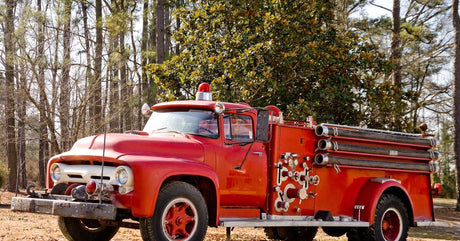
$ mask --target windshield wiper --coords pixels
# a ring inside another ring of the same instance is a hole
[[[152,133],[155,132],[163,130],[167,128],[168,127],[162,127],[151,131]]]
[[[185,136],[188,134],[177,130],[165,130],[168,128],[166,127],[163,128],[160,128],[153,131],[152,132],[166,133],[170,132],[168,133],[173,133],[180,134]]]
[[[177,130],[168,130],[164,132],[170,132],[180,134],[185,136],[186,135],[188,134]]]

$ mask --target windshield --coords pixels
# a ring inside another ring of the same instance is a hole
[[[157,132],[179,132],[181,133],[197,135],[214,138],[218,138],[218,122],[216,116],[213,111],[208,110],[190,109],[181,109],[177,110],[168,109],[164,110],[159,110],[153,111],[151,116],[148,121],[143,130],[151,134]]]

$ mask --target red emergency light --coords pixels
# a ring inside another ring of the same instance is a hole
[[[210,91],[210,85],[207,83],[201,83],[198,88],[198,91],[196,95],[196,100],[199,101],[212,101],[212,95]]]

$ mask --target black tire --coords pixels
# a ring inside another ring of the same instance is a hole
[[[348,229],[349,228],[335,227],[322,227],[323,230],[327,235],[335,237],[339,237],[347,233]]]
[[[281,228],[277,228],[278,236],[279,234],[281,240],[292,241],[312,241],[316,235],[317,231],[318,231],[318,227],[279,227]]]
[[[85,219],[74,218],[68,217],[58,217],[58,225],[65,238],[71,241],[108,241],[118,232],[119,228],[118,226],[104,226],[100,224],[97,220]]]
[[[346,233],[350,240],[362,240],[389,241],[406,240],[407,238],[409,226],[408,215],[407,210],[402,201],[397,196],[389,194],[384,194],[380,198],[376,208],[374,224],[366,229],[359,228],[357,229],[353,229],[352,232]]]
[[[273,227],[267,227],[265,228],[264,229],[265,235],[266,235],[268,239],[275,240],[280,240],[282,239],[278,234],[277,228]]]
[[[367,228],[350,228],[347,233],[347,235],[348,241],[360,241],[361,239],[361,233],[365,231],[362,230],[365,229],[367,230]]]
[[[51,191],[51,194],[63,194],[61,195],[65,194],[66,189],[68,188],[68,184],[64,183],[59,183],[54,186],[53,187]]]
[[[154,241],[167,241],[179,239],[180,240],[204,240],[207,231],[208,217],[207,206],[203,197],[197,188],[187,183],[181,182],[173,182],[163,187],[158,196],[153,217],[140,219],[140,229],[143,240]]]

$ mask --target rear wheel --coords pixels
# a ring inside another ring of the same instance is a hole
[[[349,232],[347,235],[350,240],[365,240],[388,241],[406,240],[409,228],[409,224],[407,210],[402,201],[397,196],[389,194],[383,194],[379,200],[376,210],[374,224],[366,229],[354,229],[354,232]]]
[[[203,240],[206,234],[208,222],[208,216],[206,203],[200,192],[193,186],[187,183],[181,182],[174,182],[167,185],[160,191],[154,213],[153,217],[149,218],[141,218],[140,223],[141,235],[144,240],[166,241],[177,240],[185,241],[188,240]]]
[[[376,240],[384,240],[388,241],[399,240],[404,240],[407,238],[408,226],[408,216],[407,211],[404,205],[401,200],[397,197],[393,195],[383,195],[380,200],[376,212],[376,217],[374,225],[375,229],[374,231]]]
[[[58,217],[58,225],[61,231],[66,238],[71,241],[108,241],[118,232],[119,228],[118,226],[104,226],[100,224],[98,220],[87,219],[83,219],[67,217]]]

